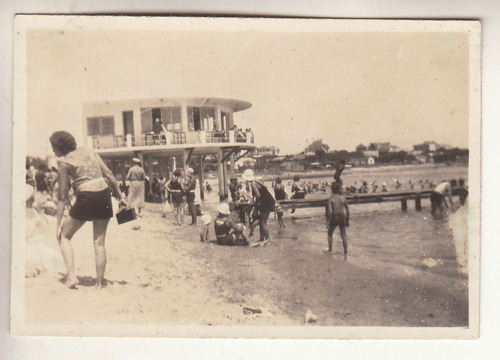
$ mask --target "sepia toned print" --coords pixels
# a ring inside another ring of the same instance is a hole
[[[478,334],[479,296],[480,23],[472,21],[405,21],[227,18],[167,18],[52,16],[20,16],[16,17],[14,130],[12,290],[12,333],[18,335],[309,338],[476,338]]]

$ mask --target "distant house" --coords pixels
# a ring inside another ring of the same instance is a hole
[[[379,157],[379,150],[365,150],[363,153],[364,156],[366,157],[370,157],[374,158]]]
[[[373,157],[369,157],[367,160],[367,165],[374,165],[375,163],[375,159]]]
[[[294,161],[285,161],[279,165],[279,169],[283,171],[289,171],[293,172],[302,171],[304,170],[304,166],[302,163],[298,163]]]
[[[402,151],[403,150],[399,147],[395,145],[391,145],[389,151],[389,152],[393,153]]]
[[[236,161],[235,164],[236,169],[240,170],[241,169],[245,169],[252,168],[255,166],[256,160],[252,158],[246,157],[245,157]]]
[[[254,149],[253,153],[253,157],[272,156],[274,156],[279,155],[280,151],[280,149],[275,147],[276,146],[265,146],[261,147],[258,147]]]
[[[359,144],[356,148],[356,152],[359,153],[365,153],[363,152],[368,149],[367,148],[365,145],[361,144]]]
[[[433,152],[437,151],[440,147],[440,145],[433,141],[427,141],[421,144],[415,145],[413,147],[415,151],[421,151],[424,153]]]

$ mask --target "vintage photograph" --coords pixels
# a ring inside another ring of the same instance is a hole
[[[481,25],[476,21],[356,20],[259,18],[64,16],[18,15],[15,19],[11,331],[14,335],[255,338],[372,338],[477,339],[479,325],[481,86]]]

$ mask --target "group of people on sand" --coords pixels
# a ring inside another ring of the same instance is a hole
[[[77,147],[75,139],[71,134],[65,131],[59,131],[52,134],[49,141],[58,160],[56,197],[56,236],[66,268],[65,284],[69,288],[75,288],[79,281],[75,274],[74,255],[71,241],[76,232],[88,221],[92,221],[96,269],[96,288],[106,287],[104,276],[107,261],[105,245],[106,233],[109,221],[113,214],[111,196],[117,198],[119,208],[135,207],[139,213],[144,206],[144,188],[145,174],[139,158],[133,158],[133,165],[126,176],[129,183],[128,196],[125,195],[111,171],[97,153],[86,147]],[[247,169],[242,176],[244,183],[239,184],[233,180],[231,193],[233,201],[245,199],[252,209],[250,213],[250,234],[246,234],[245,220],[238,224],[230,218],[231,212],[228,203],[222,202],[217,207],[217,215],[213,222],[210,215],[206,214],[201,217],[202,225],[200,235],[202,241],[207,242],[211,241],[209,233],[212,221],[215,234],[214,241],[220,245],[264,246],[271,240],[267,223],[271,212],[276,212],[280,226],[285,226],[282,218],[283,212],[278,201],[285,200],[288,196],[280,178],[277,178],[273,187],[274,197],[263,181],[255,177],[253,170]],[[343,169],[339,169],[331,186],[332,194],[327,203],[328,253],[332,254],[332,238],[334,230],[338,227],[341,235],[345,257],[348,253],[346,229],[349,225],[349,208],[342,187],[340,176]],[[165,185],[169,201],[174,205],[176,216],[176,223],[182,223],[184,204],[188,203],[192,217],[192,225],[196,224],[196,211],[194,204],[196,182],[193,169],[189,168],[185,170],[175,170],[171,178]],[[452,195],[456,188],[451,182],[443,182],[435,187],[431,195],[432,214],[449,206],[454,211]],[[297,175],[293,182],[291,199],[304,199],[306,192],[304,184]],[[27,169],[27,183],[33,181],[35,186],[45,192],[43,185],[39,187],[41,176],[31,178],[32,169]],[[460,202],[464,203],[468,193],[462,181],[458,182]],[[259,239],[251,243],[249,239],[257,225],[259,229]],[[74,198],[70,203],[70,191],[74,188]]]

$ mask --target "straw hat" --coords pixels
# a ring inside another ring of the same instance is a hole
[[[249,169],[246,169],[242,175],[242,178],[246,181],[251,181],[255,180],[255,178],[253,170]]]
[[[138,158],[134,158],[131,160],[135,163],[141,163],[141,160]]]
[[[221,214],[226,215],[230,215],[231,212],[230,211],[229,207],[227,203],[222,203],[217,206],[217,211]]]
[[[194,170],[191,168],[187,168],[186,171],[186,175],[191,176],[194,174]]]
[[[200,220],[201,220],[203,225],[209,225],[211,223],[212,219],[212,217],[208,214],[204,214],[206,215],[201,216]]]

